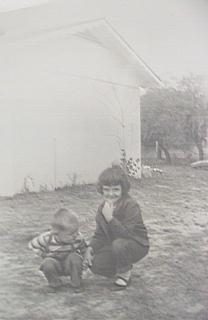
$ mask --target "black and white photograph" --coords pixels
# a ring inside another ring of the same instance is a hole
[[[0,0],[0,244],[0,320],[208,320],[208,40],[208,0]]]

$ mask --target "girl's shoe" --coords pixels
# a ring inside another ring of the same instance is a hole
[[[131,280],[131,270],[128,271],[123,273],[117,273],[115,283],[114,281],[113,291],[117,291],[126,289],[130,284]]]

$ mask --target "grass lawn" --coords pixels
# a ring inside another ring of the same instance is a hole
[[[95,186],[76,187],[54,192],[18,195],[12,198],[0,198],[0,241],[1,245],[0,254],[0,320],[103,320],[107,319],[114,320],[208,320],[208,171],[194,169],[187,167],[168,167],[162,167],[164,175],[144,179],[140,182],[134,184],[130,194],[138,200],[142,209],[144,221],[149,231],[151,247],[148,256],[134,267],[133,271],[132,284],[126,291],[118,292],[111,292],[109,288],[110,280],[98,276],[85,280],[85,292],[78,295],[67,289],[57,293],[45,293],[46,282],[38,274],[40,259],[33,254],[27,247],[28,241],[39,232],[48,228],[52,216],[56,209],[63,206],[74,209],[80,217],[81,225],[81,230],[88,238],[92,235],[94,228],[94,218],[100,198],[96,192]]]

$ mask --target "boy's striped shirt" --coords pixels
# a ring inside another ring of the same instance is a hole
[[[66,244],[59,242],[51,232],[52,231],[47,231],[42,233],[38,236],[33,239],[29,242],[29,248],[31,249],[40,256],[44,254],[51,257],[53,256],[57,256],[57,258],[59,254],[74,252],[81,254],[83,253],[87,246],[87,245],[84,239],[80,233],[79,232],[76,238],[72,243]]]

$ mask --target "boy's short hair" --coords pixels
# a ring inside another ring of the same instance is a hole
[[[79,221],[77,216],[76,213],[71,210],[69,210],[65,208],[62,208],[58,210],[55,213],[51,224],[53,228],[54,227],[59,228],[63,230],[70,230],[70,232],[74,232],[78,230],[79,228]]]
[[[121,185],[122,191],[122,195],[123,195],[127,194],[130,189],[130,182],[129,182],[127,174],[125,173],[119,165],[113,165],[113,166],[106,169],[101,173],[98,179],[97,188],[98,192],[101,194],[103,194],[103,187],[104,185],[108,186],[117,185]]]

